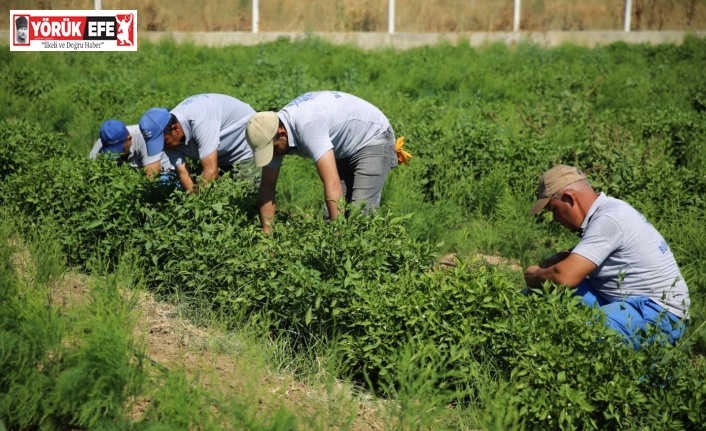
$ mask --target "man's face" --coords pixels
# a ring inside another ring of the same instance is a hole
[[[177,124],[173,125],[170,133],[164,133],[164,149],[169,150],[177,148],[184,139],[185,138],[183,130],[178,122]]]
[[[123,149],[122,153],[123,155],[127,155],[131,152],[130,151],[132,144],[132,137],[129,133],[126,139],[123,144]]]
[[[17,28],[17,34],[18,38],[23,39],[23,40],[27,39],[28,33],[28,28],[26,27],[21,27]]]
[[[553,220],[572,232],[578,231],[583,220],[577,220],[574,209],[575,207],[573,200],[570,196],[560,192],[559,195],[550,199],[545,208],[545,209],[553,213]]]
[[[288,143],[287,133],[285,127],[280,126],[273,140],[273,154],[278,156],[287,154],[290,150]]]

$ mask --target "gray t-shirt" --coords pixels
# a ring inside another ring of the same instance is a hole
[[[126,163],[132,168],[142,168],[160,160],[160,171],[165,172],[172,170],[173,168],[166,154],[162,152],[154,156],[148,156],[146,145],[144,138],[141,133],[138,125],[131,125],[126,127],[132,139],[132,143],[130,151],[126,158]],[[89,159],[95,159],[98,155],[103,144],[99,138],[95,143],[89,155]]]
[[[186,157],[196,160],[202,160],[216,150],[218,157],[218,167],[229,167],[238,162],[245,161],[252,158],[253,154],[245,138],[245,131],[248,120],[256,112],[250,105],[230,96],[219,94],[201,94],[187,98],[171,111],[180,123],[185,135],[184,141],[175,150],[165,150],[173,166],[177,167],[185,163]]]
[[[366,101],[350,94],[336,91],[320,91],[300,95],[277,113],[286,129],[291,150],[289,154],[293,154],[311,158],[316,162],[332,148],[336,159],[349,158],[362,148],[381,139],[385,134],[390,126],[389,120],[378,108]],[[274,156],[268,167],[278,167],[282,165],[283,156]]]
[[[664,308],[680,317],[688,317],[690,300],[687,287],[671,251],[661,234],[648,222],[644,216],[627,203],[600,193],[598,198],[591,207],[582,225],[584,232],[582,238],[572,252],[587,258],[598,267],[589,274],[589,280],[593,287],[608,300],[619,300],[627,296],[646,296]]]

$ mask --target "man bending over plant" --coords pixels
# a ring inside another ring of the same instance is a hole
[[[250,119],[246,131],[246,139],[253,151],[256,166],[263,166],[262,179],[259,191],[259,211],[263,230],[269,234],[275,211],[275,197],[276,185],[284,155],[297,155],[313,159],[324,189],[325,206],[324,217],[334,219],[340,215],[338,204],[340,200],[364,204],[364,213],[379,206],[383,186],[389,171],[398,164],[395,136],[389,121],[380,110],[368,102],[350,94],[336,91],[320,91],[300,95],[278,112],[259,112]],[[409,156],[400,149],[399,153]]]
[[[204,184],[219,178],[219,171],[231,171],[239,178],[251,181],[256,185],[259,183],[261,170],[256,168],[252,159],[252,152],[245,140],[245,128],[249,119],[256,112],[247,104],[230,96],[219,94],[199,94],[185,99],[170,112],[164,108],[152,108],[145,112],[139,122],[139,127],[146,142],[148,154],[154,155],[164,151],[171,163],[175,167],[179,181],[184,189],[191,192],[197,191],[186,164],[186,158],[198,160],[202,168],[201,177]]]
[[[539,182],[536,202],[529,212],[532,216],[544,209],[552,212],[554,220],[582,238],[575,247],[546,259],[538,266],[529,266],[524,273],[526,283],[531,288],[539,288],[546,281],[573,287],[586,305],[599,307],[607,314],[607,325],[622,334],[633,349],[639,349],[648,325],[659,329],[673,344],[683,335],[688,317],[690,301],[687,287],[672,253],[663,237],[637,210],[624,201],[596,193],[583,173],[577,168],[558,164],[544,173]]]
[[[148,177],[152,177],[161,172],[162,182],[168,183],[172,182],[173,167],[166,155],[162,152],[149,156],[146,145],[138,125],[127,126],[121,121],[114,119],[106,120],[101,126],[99,133],[100,138],[95,143],[89,155],[89,159],[96,159],[100,153],[112,156],[118,164],[127,163],[130,168],[143,168]]]

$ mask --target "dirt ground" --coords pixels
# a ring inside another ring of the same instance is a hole
[[[299,382],[290,375],[273,372],[266,367],[249,360],[246,352],[238,352],[233,339],[226,334],[200,327],[181,317],[175,305],[158,301],[148,292],[123,292],[126,296],[138,294],[134,312],[137,322],[134,333],[136,339],[143,340],[145,354],[158,373],[160,369],[183,369],[189,377],[199,376],[199,382],[210,391],[230,397],[251,400],[259,405],[257,410],[263,415],[275,412],[282,406],[297,416],[300,429],[307,429],[307,421],[316,415],[319,428],[334,430],[341,429],[360,431],[389,429],[390,424],[380,412],[381,402],[374,401],[363,393],[357,393],[338,381],[333,388],[317,387]],[[72,273],[66,275],[53,294],[55,303],[63,307],[72,307],[88,300],[91,281],[88,276]],[[138,400],[133,410],[133,419],[139,422],[151,400]]]
[[[514,271],[522,271],[522,268],[518,262],[510,260],[498,255],[489,255],[477,253],[474,257],[476,262],[481,262],[487,265],[494,266],[502,266],[510,269]],[[457,256],[453,252],[440,257],[438,264],[443,267],[456,267],[458,263]]]

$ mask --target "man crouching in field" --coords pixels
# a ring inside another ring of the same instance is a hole
[[[148,154],[155,155],[163,151],[176,170],[179,181],[184,189],[193,193],[199,189],[193,182],[186,164],[187,158],[199,161],[202,171],[202,185],[219,178],[219,171],[232,172],[234,177],[252,182],[255,188],[259,185],[261,170],[255,166],[252,152],[245,139],[245,130],[248,120],[256,111],[249,105],[233,97],[220,94],[198,94],[185,99],[171,111],[164,108],[152,108],[145,112],[138,123],[145,140]]]
[[[336,219],[341,213],[338,206],[339,200],[365,205],[362,212],[367,213],[379,207],[383,186],[388,174],[398,163],[396,143],[393,129],[387,117],[374,105],[353,95],[338,91],[319,91],[300,95],[278,112],[259,112],[250,119],[246,131],[246,138],[253,151],[256,165],[263,167],[259,196],[260,219],[264,232],[269,233],[275,214],[275,190],[284,155],[297,155],[312,159],[323,184],[325,204],[324,217],[328,219]]]
[[[544,209],[552,212],[554,220],[581,237],[577,245],[571,249],[552,256],[537,266],[529,266],[524,273],[527,286],[538,289],[546,281],[571,286],[586,305],[599,307],[607,314],[607,325],[622,334],[633,349],[639,349],[644,339],[642,335],[649,325],[657,327],[673,344],[683,335],[688,317],[690,301],[687,287],[672,253],[663,237],[639,212],[626,202],[594,192],[588,180],[578,168],[558,164],[544,173],[539,182],[536,202],[529,212],[532,216]]]
[[[143,168],[147,176],[152,177],[159,173],[166,174],[174,170],[163,151],[151,156],[147,154],[147,147],[138,125],[127,126],[120,120],[111,119],[102,123],[99,133],[100,138],[95,142],[89,155],[89,159],[96,159],[100,153],[113,155],[118,164],[126,163],[132,168]]]

